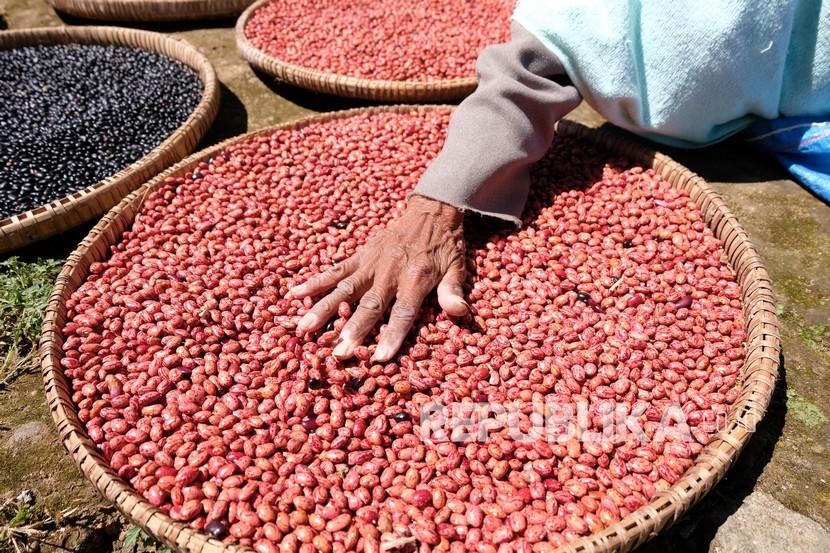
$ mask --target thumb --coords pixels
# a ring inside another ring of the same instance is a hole
[[[463,283],[465,282],[466,274],[464,263],[463,256],[458,256],[452,263],[443,277],[437,288],[438,301],[444,311],[453,316],[463,316],[468,313],[469,306],[463,296]]]

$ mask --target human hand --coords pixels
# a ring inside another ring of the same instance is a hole
[[[457,208],[426,197],[413,195],[403,215],[366,243],[351,257],[290,290],[290,294],[299,298],[317,295],[335,288],[299,320],[298,332],[315,332],[336,314],[340,302],[360,302],[341,332],[332,354],[341,359],[349,358],[381,318],[394,298],[387,326],[380,336],[372,360],[386,362],[395,355],[418,316],[423,299],[437,286],[438,302],[449,315],[464,316],[469,306],[463,298],[462,286],[465,280],[465,264],[463,234],[463,215]]]

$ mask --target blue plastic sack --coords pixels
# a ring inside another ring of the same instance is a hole
[[[792,174],[793,178],[825,202],[830,204],[830,120],[826,117],[791,117],[771,120],[759,120],[743,131],[741,136],[760,151],[771,154]]]

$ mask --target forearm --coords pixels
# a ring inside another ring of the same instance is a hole
[[[513,221],[519,223],[530,185],[529,167],[546,153],[553,139],[555,123],[580,103],[580,96],[573,85],[557,82],[556,78],[565,73],[558,59],[531,34],[514,22],[512,39],[509,43],[488,47],[481,55],[477,63],[479,85],[475,92],[461,103],[452,117],[445,146],[424,174],[414,192],[461,208]]]

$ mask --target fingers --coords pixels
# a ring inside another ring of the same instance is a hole
[[[358,258],[354,255],[344,261],[313,277],[304,283],[291,288],[289,292],[294,297],[300,298],[317,295],[332,288],[344,279],[356,271],[358,267]]]
[[[403,299],[399,298],[393,307],[390,316],[388,324],[380,339],[374,355],[373,360],[377,362],[386,362],[396,354],[407,335],[419,313],[421,302],[416,302],[415,298],[409,299]]]
[[[332,317],[337,313],[338,307],[341,302],[352,303],[365,292],[370,285],[370,274],[362,271],[345,278],[338,282],[334,290],[315,304],[310,311],[301,318],[297,325],[297,329],[300,333],[313,332],[320,328]]]
[[[398,290],[396,301],[390,313],[388,324],[381,336],[373,358],[376,362],[385,362],[392,358],[397,352],[418,316],[423,300],[435,286],[435,277],[430,277],[426,275],[419,275],[420,271],[414,270],[401,283]]]
[[[469,306],[463,296],[463,285],[465,281],[466,270],[464,264],[463,258],[458,257],[451,265],[439,284],[437,290],[438,301],[441,306],[449,315],[458,317],[463,316],[467,313]]]
[[[357,308],[340,333],[340,341],[332,352],[334,356],[343,359],[351,357],[356,349],[363,341],[383,315],[394,294],[394,288],[391,284],[391,279],[376,278],[374,286],[364,294]]]
[[[313,332],[321,328],[337,312],[340,302],[354,303],[360,297],[360,303],[340,333],[340,339],[331,353],[336,357],[342,359],[351,357],[380,319],[395,295],[396,301],[391,311],[388,324],[380,337],[373,359],[379,362],[388,361],[396,354],[418,316],[423,300],[438,283],[438,299],[442,308],[451,316],[464,316],[469,308],[463,296],[463,285],[465,278],[463,243],[459,241],[461,254],[455,255],[460,248],[453,247],[437,254],[444,262],[439,262],[428,254],[406,260],[405,249],[389,258],[390,263],[366,263],[362,267],[356,255],[289,290],[294,297],[306,297],[318,294],[335,287],[333,291],[315,304],[298,322],[297,331],[301,333]],[[447,260],[451,260],[445,274],[441,275],[441,268]]]

